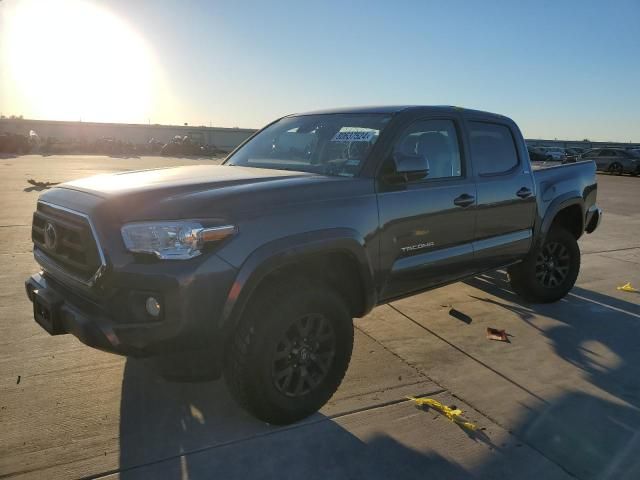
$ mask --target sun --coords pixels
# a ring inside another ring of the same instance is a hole
[[[143,37],[128,24],[106,8],[87,1],[77,0],[10,0],[0,5],[0,70],[0,103],[0,109],[5,113],[23,114],[33,118],[115,122],[145,122],[152,112],[154,97],[158,95],[162,75],[153,53]]]

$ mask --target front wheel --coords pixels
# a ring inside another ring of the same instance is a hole
[[[279,283],[263,288],[251,302],[233,337],[224,362],[224,376],[231,393],[239,404],[259,419],[272,424],[288,424],[304,418],[320,409],[336,391],[346,372],[351,356],[353,344],[353,325],[349,311],[343,299],[333,290],[324,284],[299,280]]]
[[[549,232],[542,246],[534,253],[521,263],[509,267],[508,272],[511,285],[514,291],[526,300],[536,303],[551,303],[564,298],[574,285],[580,269],[580,252],[576,237],[564,228],[555,227]]]
[[[618,163],[613,163],[609,168],[609,173],[620,176],[621,175],[622,175],[624,170],[622,165]]]

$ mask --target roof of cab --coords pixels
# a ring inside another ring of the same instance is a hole
[[[324,115],[325,114],[389,114],[394,115],[402,112],[419,110],[425,113],[442,113],[455,111],[458,112],[463,112],[467,114],[476,114],[482,116],[506,118],[502,115],[484,111],[470,109],[454,106],[438,106],[416,105],[388,105],[386,106],[370,106],[348,107],[337,108],[306,112],[297,113],[288,116]]]

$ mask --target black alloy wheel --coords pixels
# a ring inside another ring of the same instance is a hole
[[[261,420],[274,424],[288,424],[306,417],[320,409],[333,395],[342,381],[349,364],[353,347],[353,328],[352,315],[344,295],[320,280],[293,274],[288,277],[280,277],[258,288],[245,310],[226,350],[223,364],[224,376],[231,394],[242,407]]]
[[[299,397],[307,394],[323,382],[331,368],[336,352],[336,342],[335,333],[331,324],[324,315],[317,313],[304,316],[294,321],[276,345],[272,365],[272,376],[275,386],[280,392],[289,397]]]
[[[574,285],[579,273],[580,265],[580,252],[577,240],[573,233],[561,227],[553,227],[540,247],[523,261],[507,268],[512,290],[526,300],[537,303],[549,303],[557,301],[566,296]]]
[[[556,242],[550,242],[545,244],[537,256],[535,265],[536,271],[536,279],[541,285],[547,288],[555,288],[562,284],[566,279],[568,275],[570,267],[570,255],[568,250],[563,244]]]

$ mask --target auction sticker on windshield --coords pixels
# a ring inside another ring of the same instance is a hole
[[[376,132],[372,130],[367,131],[340,131],[335,134],[331,141],[336,142],[371,142],[374,137]]]

